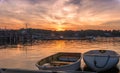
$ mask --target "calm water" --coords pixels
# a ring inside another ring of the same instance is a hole
[[[0,68],[14,68],[27,69],[38,70],[36,66],[35,65],[36,62],[41,59],[58,52],[79,52],[83,53],[90,50],[96,49],[100,49],[113,50],[120,54],[120,38],[97,38],[97,40],[95,41],[87,41],[83,40],[85,41],[77,40],[57,40],[41,41],[37,41],[37,42],[33,44],[23,45],[16,45],[10,46],[10,45],[6,47],[2,46],[1,45],[0,52]],[[116,69],[113,70],[117,71],[112,73],[118,73],[118,68],[120,71],[120,63],[118,64]],[[85,65],[83,61],[82,62],[82,67],[83,69]],[[88,70],[86,69],[85,69],[83,70]]]

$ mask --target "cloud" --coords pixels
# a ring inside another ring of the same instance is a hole
[[[111,21],[103,23],[102,26],[107,28],[110,29],[119,29],[120,31],[120,20],[114,20],[116,21]]]
[[[82,0],[68,0],[66,3],[66,5],[72,4],[73,5],[80,5]]]
[[[0,19],[2,19],[5,21],[0,21],[1,26],[2,25],[6,23],[7,25],[6,20],[7,22],[8,20],[10,25],[11,24],[16,25],[22,27],[21,25],[25,25],[23,24],[28,23],[32,26],[36,25],[41,26],[45,29],[49,27],[50,24],[51,28],[54,28],[60,25],[64,26],[68,29],[69,27],[66,26],[72,26],[69,28],[75,27],[74,28],[78,29],[79,26],[79,30],[81,26],[83,26],[89,29],[90,26],[90,29],[92,25],[97,26],[95,27],[99,26],[97,25],[102,26],[103,23],[111,21],[120,20],[120,13],[119,15],[120,9],[120,1],[118,0],[1,0],[0,3]],[[8,18],[11,19],[10,22],[8,19]],[[65,23],[69,23],[70,24],[65,24]],[[110,27],[112,26],[111,24]]]

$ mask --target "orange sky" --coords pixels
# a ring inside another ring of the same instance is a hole
[[[120,30],[120,0],[0,0],[0,28],[3,29],[6,27],[8,29],[16,29],[25,28],[25,24],[29,24],[28,25],[29,28],[34,28],[47,29],[60,31],[67,30],[76,30],[93,29],[110,30],[115,29]]]

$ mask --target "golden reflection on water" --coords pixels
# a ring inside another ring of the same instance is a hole
[[[73,40],[52,40],[36,41],[38,42],[32,45],[21,45],[11,46],[4,48],[4,47],[0,49],[0,68],[14,68],[27,69],[31,69],[33,70],[38,68],[35,65],[36,62],[41,59],[58,52],[78,52],[83,53],[90,50],[100,49],[113,50],[120,54],[120,42],[118,41],[113,41],[116,39],[109,39],[111,38],[107,39],[103,38],[104,39],[99,39],[95,41],[89,41]],[[118,64],[118,68],[120,69],[120,64]],[[82,65],[83,67],[84,63],[82,60]]]

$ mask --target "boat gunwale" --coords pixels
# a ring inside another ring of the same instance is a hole
[[[109,57],[107,56],[114,57],[120,57],[120,55],[107,55],[95,54],[84,54],[84,56],[93,56],[104,57]]]
[[[54,68],[58,68],[67,67],[77,63],[81,61],[82,57],[81,59],[82,56],[81,53],[75,53],[76,54],[80,54],[79,57],[79,59],[76,59],[78,60],[70,64],[59,66],[46,67],[45,68],[52,68],[50,69]],[[65,52],[60,52],[55,54],[54,54],[40,60],[35,64],[38,68],[43,68],[45,67],[39,65],[39,63],[40,61],[45,60],[45,59],[50,57],[53,56],[57,55],[58,54],[65,54],[63,53]],[[69,52],[67,54],[74,54],[70,52]],[[66,51],[65,53],[66,55]]]
[[[111,57],[120,57],[120,56],[117,52],[110,50],[102,50],[104,51],[111,52],[115,54],[105,54],[99,53],[101,54],[97,53],[99,54],[89,53],[95,51],[101,51],[99,50],[91,50],[86,52],[82,55],[87,56],[95,56],[106,57],[110,56]]]

